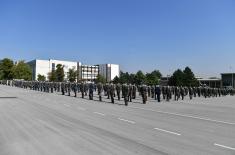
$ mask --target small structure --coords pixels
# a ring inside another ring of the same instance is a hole
[[[197,78],[198,82],[199,80],[200,85],[204,85],[208,86],[212,88],[221,88],[222,87],[222,83],[220,78],[216,78],[214,77],[212,78]]]
[[[235,88],[235,78],[234,80],[235,76],[235,73],[221,73],[222,85],[222,87],[230,87]]]

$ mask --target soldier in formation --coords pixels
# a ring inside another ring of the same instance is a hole
[[[205,86],[194,87],[188,86],[190,87],[176,86],[158,86],[160,85],[152,86],[148,86],[144,84],[137,86],[130,84],[117,84],[109,83],[103,84],[99,83],[96,85],[92,83],[88,84],[83,82],[79,83],[73,82],[51,82],[43,81],[45,82],[35,81],[9,80],[0,80],[0,84],[9,86],[13,86],[21,88],[44,92],[49,93],[56,93],[60,92],[62,95],[66,95],[70,96],[72,91],[74,93],[74,97],[77,97],[77,94],[81,94],[81,98],[85,98],[86,94],[89,93],[89,100],[93,100],[94,91],[98,91],[99,101],[102,101],[102,95],[107,96],[107,98],[111,100],[111,103],[114,103],[116,97],[120,102],[123,96],[124,103],[127,107],[128,103],[133,101],[133,99],[138,100],[136,97],[137,91],[142,98],[142,103],[145,104],[147,103],[147,98],[154,99],[158,101],[156,102],[161,102],[162,100],[169,101],[173,98],[171,97],[174,96],[174,100],[177,101],[180,99],[183,100],[187,97],[191,100],[197,97],[211,98],[222,97],[228,95],[235,95],[235,89],[217,88],[212,88]]]

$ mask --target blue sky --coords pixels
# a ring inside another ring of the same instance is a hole
[[[147,73],[158,68],[165,76],[178,68],[183,68],[189,65],[197,75],[206,77],[209,76],[218,76],[222,72],[229,72],[235,69],[235,0],[19,0],[0,0],[0,58],[9,57],[18,60],[20,59],[29,60],[37,58],[42,59],[48,59],[77,60],[87,64],[112,63],[120,64],[123,71],[135,72],[140,69]]]

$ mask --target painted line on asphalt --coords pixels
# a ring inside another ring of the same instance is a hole
[[[235,150],[235,148],[223,145],[215,143],[213,144],[216,146],[221,147],[226,149]]]
[[[69,107],[71,106],[67,104],[63,104],[65,105],[64,106]]]
[[[78,111],[79,110],[85,111],[86,109],[81,107],[77,107]]]
[[[127,120],[122,118],[118,118],[119,120],[133,124],[135,124],[135,122],[133,121]]]
[[[105,116],[105,114],[97,112],[92,112],[95,114]]]
[[[179,133],[174,132],[162,129],[158,128],[153,128],[156,130],[168,133],[180,136],[182,135]]]
[[[131,108],[144,110],[156,112],[164,114],[173,115],[182,117],[186,117],[196,119],[207,121],[218,123],[231,125],[235,125],[235,123],[231,122],[224,121],[218,120],[207,118],[206,118],[195,116],[188,115],[175,113],[170,112],[160,111],[148,109],[136,107],[129,107]]]

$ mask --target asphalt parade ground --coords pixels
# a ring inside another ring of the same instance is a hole
[[[125,155],[138,154],[143,155],[147,154],[198,155],[235,155],[235,96],[229,96],[217,98],[195,98],[191,101],[187,98],[184,100],[157,103],[155,100],[149,99],[146,105],[141,104],[141,97],[135,100],[126,107],[123,100],[119,101],[115,100],[115,105],[103,96],[103,102],[98,102],[98,97],[95,91],[94,101],[89,100],[87,95],[83,100],[80,93],[77,98],[70,96],[64,96],[57,93],[49,93],[39,92],[1,85],[0,88],[0,155],[102,155]]]

